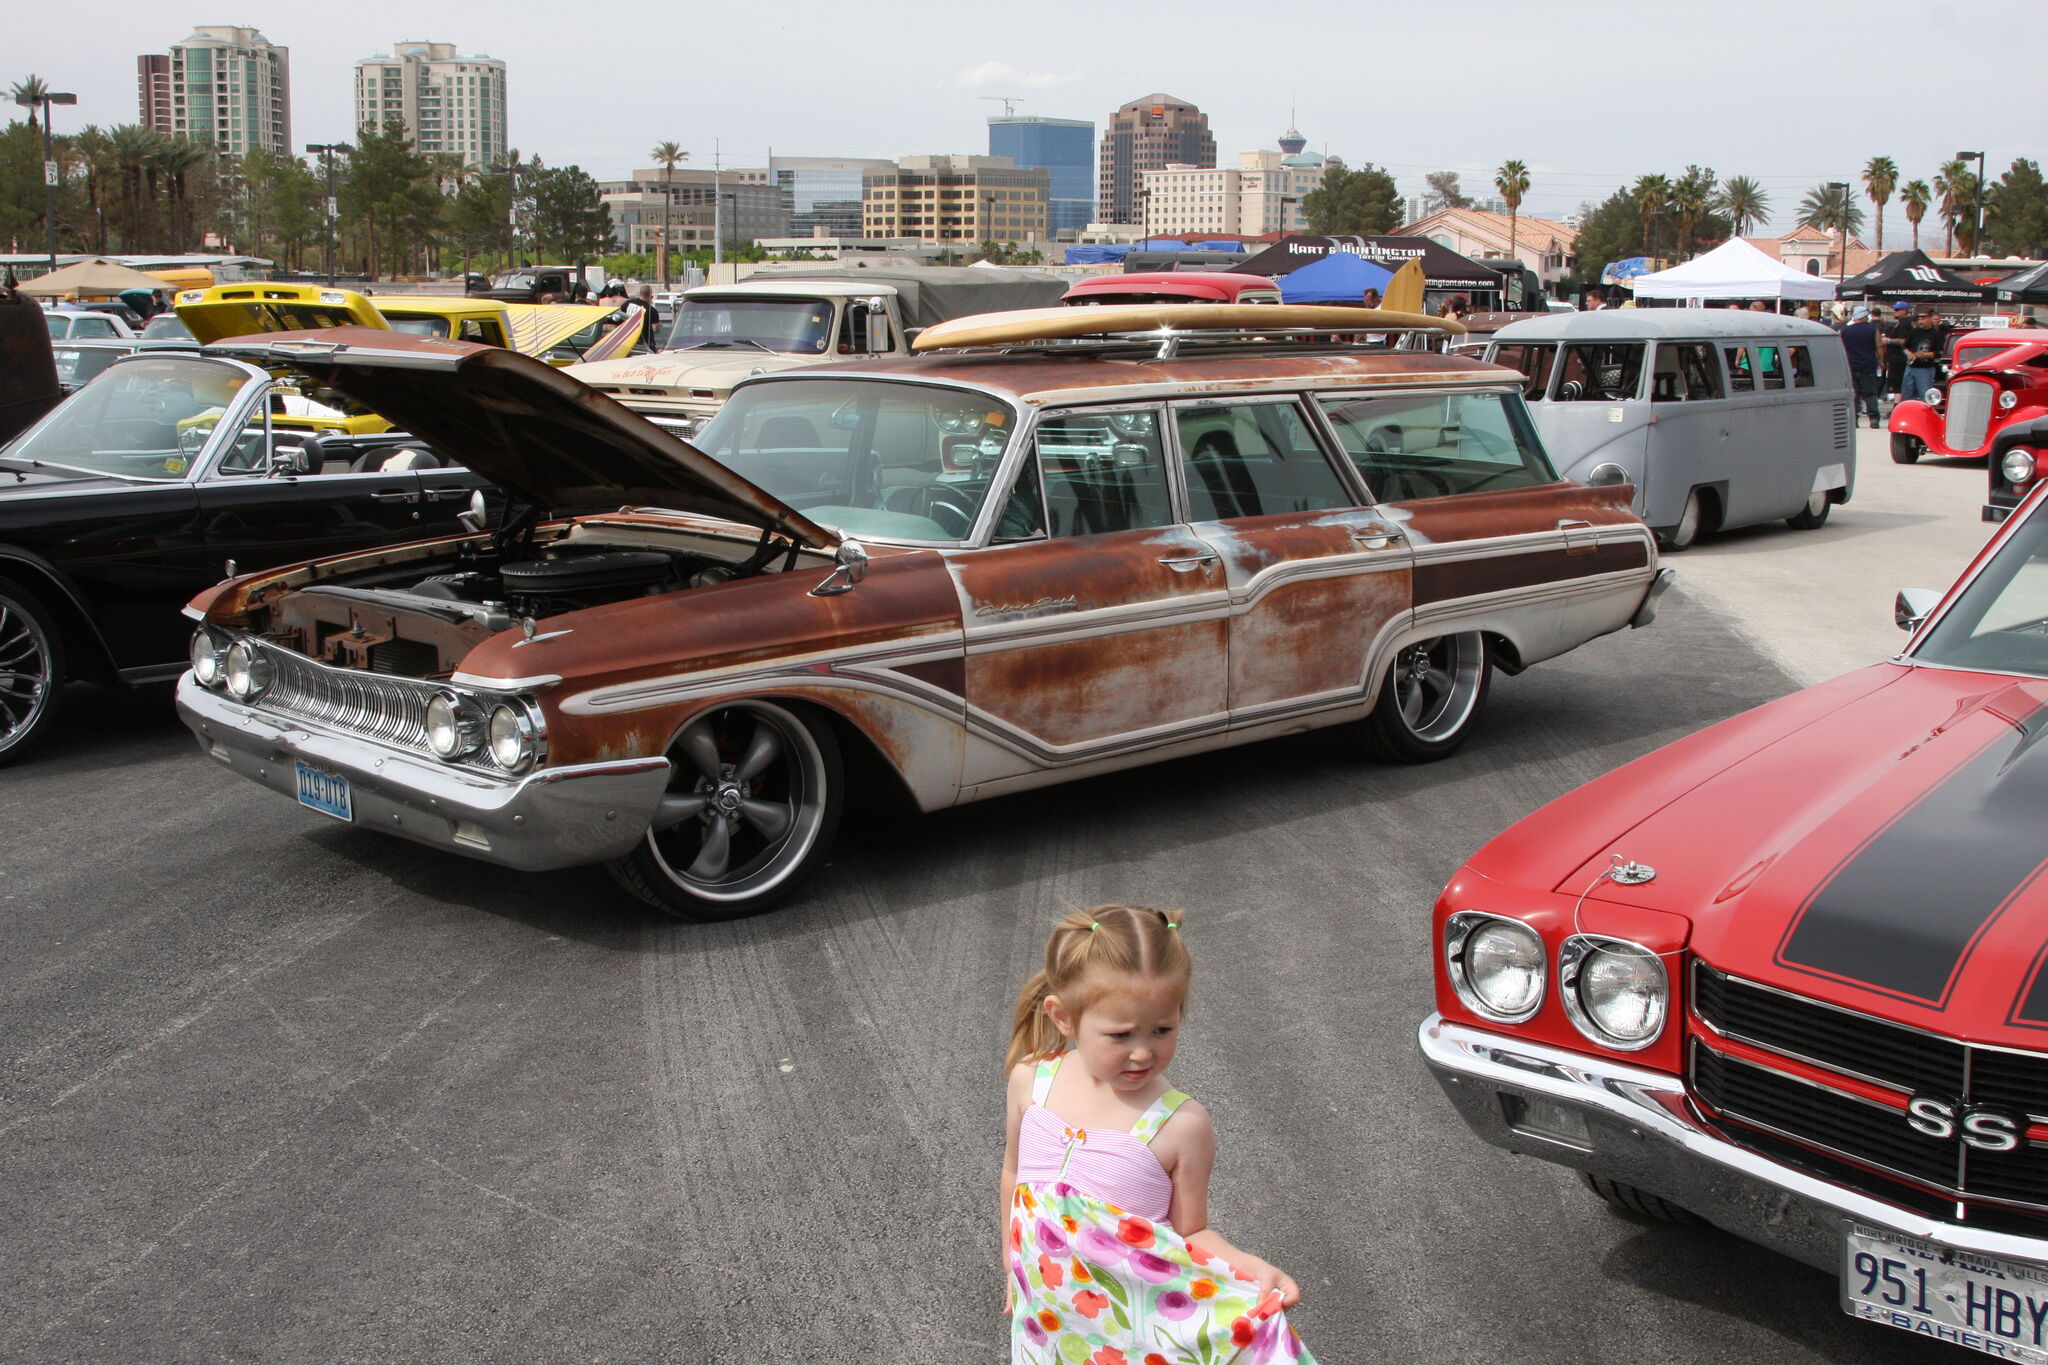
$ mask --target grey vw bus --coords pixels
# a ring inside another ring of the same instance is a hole
[[[1822,324],[1757,312],[1726,309],[1671,308],[1606,310],[1530,319],[1501,328],[1487,347],[1486,358],[1523,372],[1529,406],[1555,467],[1567,477],[1593,484],[1633,483],[1636,510],[1670,550],[1683,550],[1701,533],[1783,519],[1797,529],[1817,529],[1835,504],[1849,501],[1854,485],[1853,397],[1844,349],[1837,335]]]

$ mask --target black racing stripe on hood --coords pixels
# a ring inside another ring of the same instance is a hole
[[[2048,1028],[2048,946],[2045,946],[2036,960],[2008,1022],[2021,1027]]]
[[[1801,908],[1780,946],[1778,962],[1785,967],[1944,1007],[1971,947],[2012,901],[2043,872],[2048,853],[2034,834],[2034,822],[2048,795],[2048,746],[2034,747],[2048,727],[2048,707],[2036,706],[2013,720],[2013,726],[1975,752],[1841,863]]]

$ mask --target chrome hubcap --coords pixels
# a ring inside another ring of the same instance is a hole
[[[670,754],[677,769],[672,788],[657,808],[647,839],[664,873],[696,894],[714,900],[735,900],[759,893],[782,879],[810,847],[822,822],[823,764],[808,730],[778,707],[747,705],[721,710],[695,720],[682,732]]]
[[[0,749],[5,749],[24,737],[46,707],[53,682],[49,675],[50,659],[48,644],[36,623],[10,601],[0,597]]]
[[[1408,647],[1399,655],[1395,671],[1396,700],[1404,724],[1413,735],[1426,740],[1441,740],[1457,733],[1469,718],[1477,701],[1484,666],[1482,645],[1477,636],[1469,633],[1438,638]]]

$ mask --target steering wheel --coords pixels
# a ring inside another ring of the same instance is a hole
[[[950,538],[965,539],[971,533],[976,509],[954,489],[944,486],[934,485],[927,488],[925,500],[925,515],[943,527]]]
[[[1557,397],[1559,401],[1578,401],[1584,397],[1585,387],[1580,380],[1566,380],[1559,385]]]

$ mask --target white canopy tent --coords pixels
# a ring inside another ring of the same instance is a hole
[[[1836,298],[1836,282],[1787,267],[1742,239],[1736,238],[1680,266],[1636,277],[1633,283],[1635,298],[1695,299],[1764,298],[1774,299],[1827,300]]]

